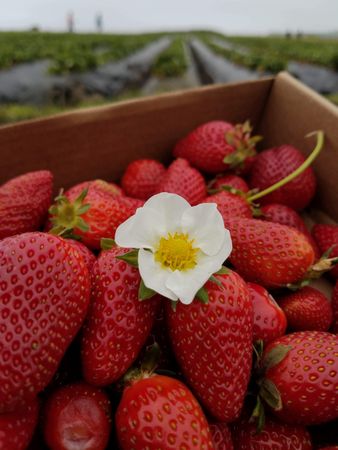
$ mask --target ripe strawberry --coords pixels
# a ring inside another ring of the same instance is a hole
[[[314,250],[317,259],[319,259],[322,253],[319,249],[316,243],[312,237],[300,215],[296,211],[289,207],[281,204],[274,203],[260,207],[263,214],[262,219],[267,221],[289,226],[297,229],[305,235],[308,239]]]
[[[233,250],[230,256],[230,261],[239,272],[246,280],[256,282],[266,287],[276,287],[300,281],[314,261],[314,252],[306,237],[295,229],[282,225],[263,221],[255,219],[233,219],[227,221],[226,227],[230,230],[233,246]]]
[[[138,159],[140,160],[135,160],[129,164],[121,180],[121,184],[126,194],[139,199],[146,200],[154,194],[159,183],[164,175],[166,170],[164,166],[158,161],[150,159]]]
[[[116,426],[119,443],[121,450],[155,450],[160,449],[165,450],[190,449],[209,450],[213,449],[212,439],[208,423],[200,406],[192,394],[184,384],[177,380],[166,376],[153,375],[132,381],[131,385],[126,387],[116,413]]]
[[[78,241],[72,239],[68,239],[67,241],[69,245],[70,245],[77,251],[78,251],[83,258],[85,264],[88,269],[89,273],[90,273],[94,264],[96,260],[96,258],[94,254],[82,243]]]
[[[289,328],[295,331],[304,331],[308,330],[327,331],[329,328],[332,321],[332,311],[330,303],[326,297],[318,290],[309,286],[306,286],[296,292],[284,296],[278,299],[279,304],[286,316]]]
[[[177,143],[174,149],[174,156],[187,159],[192,165],[203,171],[214,174],[225,171],[230,168],[235,168],[244,171],[250,166],[256,153],[255,148],[255,144],[261,139],[257,137],[251,137],[251,133],[252,129],[249,122],[242,124],[234,125],[228,122],[218,120],[205,123],[195,129]]]
[[[93,282],[92,289],[92,305],[84,326],[82,342],[82,360],[84,377],[90,384],[102,386],[112,383],[119,379],[133,363],[151,331],[160,297],[156,296],[145,301],[139,301],[138,296],[140,277],[138,269],[117,258],[129,250],[116,247],[101,253],[94,265],[92,273]]]
[[[45,407],[44,422],[44,435],[49,448],[53,450],[83,449],[90,450],[105,450],[107,447],[111,426],[111,406],[108,396],[101,390],[82,382],[61,387],[52,394],[48,400]]]
[[[332,446],[321,447],[317,450],[338,450],[338,445],[336,445]]]
[[[305,427],[285,424],[272,419],[268,418],[265,423],[264,429],[259,433],[257,433],[255,424],[250,423],[246,420],[242,420],[237,422],[232,425],[232,433],[234,444],[236,450],[268,450],[272,449],[277,450],[312,450],[312,446],[310,434]]]
[[[198,170],[190,166],[187,160],[180,158],[173,161],[162,178],[156,189],[156,193],[164,192],[175,193],[186,199],[191,205],[195,205],[201,202],[205,197],[207,193],[205,180]]]
[[[204,199],[201,203],[216,203],[218,210],[221,214],[223,218],[226,227],[228,220],[234,217],[239,218],[252,218],[252,214],[251,207],[248,201],[243,197],[239,195],[224,191],[222,191],[215,194],[209,196]]]
[[[313,226],[312,232],[314,239],[318,245],[320,250],[322,253],[326,252],[331,249],[329,256],[332,257],[338,257],[338,225],[317,224]],[[329,273],[336,279],[338,279],[338,264]]]
[[[47,215],[48,209],[51,201],[53,177],[50,171],[43,170],[42,171],[30,172],[12,179],[0,186],[0,239],[17,234],[32,231],[37,231],[42,226]]]
[[[338,398],[337,394],[338,372],[338,337],[327,332],[308,331],[304,332],[296,332],[277,339],[268,345],[263,356],[263,364],[268,366],[265,373],[265,388],[270,393],[279,392],[281,403],[279,408],[274,411],[278,418],[288,423],[306,425],[322,423],[338,418]],[[282,347],[290,348],[284,357],[275,364],[266,365],[268,359],[272,359],[272,352],[276,353]]]
[[[39,404],[37,399],[33,398],[24,409],[4,414],[0,414],[0,450],[24,450],[27,448],[32,437],[38,420],[38,416]]]
[[[262,340],[265,344],[285,334],[287,323],[286,317],[282,309],[278,305],[266,289],[259,285],[252,283],[247,283],[247,285],[253,306],[254,315],[253,336],[253,341]]]
[[[252,305],[246,285],[239,275],[234,272],[230,271],[225,275],[215,275],[221,286],[211,281],[204,285],[209,297],[209,304],[202,304],[196,298],[191,305],[178,304],[175,312],[167,302],[167,312],[168,326],[175,355],[184,375],[202,403],[211,415],[221,422],[228,422],[237,418],[241,409],[250,375],[252,352],[252,324],[253,316]]]
[[[215,189],[232,188],[241,192],[246,193],[249,191],[249,187],[244,179],[236,175],[232,174],[227,174],[229,175],[225,175],[218,177],[216,177],[209,185],[210,189]]]
[[[143,205],[142,201],[111,193],[109,184],[101,180],[96,180],[89,183],[88,192],[80,190],[84,187],[83,183],[72,188],[63,195],[56,198],[58,202],[49,209],[51,216],[50,220],[53,226],[51,233],[61,235],[67,237],[69,233],[73,233],[79,237],[85,245],[93,249],[100,249],[100,242],[102,238],[114,238],[117,227],[133,214],[134,214],[137,208]]]
[[[213,424],[209,424],[210,429],[214,446],[214,450],[232,450],[234,449],[232,439],[231,432],[228,426],[224,423],[211,423]]]
[[[50,382],[66,349],[78,331],[84,319],[89,302],[89,275],[82,258],[64,239],[40,232],[31,232],[7,238],[0,242],[0,264],[1,268],[0,289],[0,413],[12,410],[28,402]]]
[[[331,304],[333,315],[333,325],[332,329],[333,333],[338,334],[338,281],[337,281],[332,294],[332,299]]]
[[[283,179],[301,165],[306,159],[299,150],[289,145],[284,145],[279,147],[268,149],[258,154],[255,160],[250,173],[250,187],[262,190],[270,186]],[[293,180],[271,193],[261,199],[261,204],[278,203],[284,204],[294,209],[299,210],[305,208],[312,199],[316,189],[316,179],[312,168],[309,167]]]
[[[96,180],[87,181],[79,183],[68,189],[67,193],[71,198],[75,198],[79,196],[85,189],[98,192],[96,193],[107,194],[114,197],[119,197],[124,196],[122,189],[115,183],[109,182],[99,179],[94,179]]]

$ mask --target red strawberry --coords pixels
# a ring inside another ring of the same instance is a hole
[[[289,207],[285,205],[273,203],[274,204],[269,204],[262,207],[261,208],[263,215],[262,219],[272,222],[281,224],[289,226],[297,229],[305,235],[308,239],[314,250],[317,259],[319,259],[322,253],[325,252],[320,252],[319,248],[306,227],[304,222],[300,215],[296,211]]]
[[[338,445],[336,445],[332,446],[321,447],[317,450],[338,450]]]
[[[296,292],[284,296],[278,299],[279,304],[287,317],[288,325],[293,331],[304,331],[308,330],[327,331],[329,328],[332,321],[332,311],[330,303],[326,297],[318,290],[309,286],[306,286]]]
[[[0,412],[10,411],[29,401],[49,383],[66,349],[78,331],[84,319],[89,302],[89,275],[82,258],[64,239],[40,232],[33,232],[6,238],[0,242],[0,263],[1,269],[0,290]]]
[[[161,181],[156,188],[156,193],[164,192],[175,193],[186,199],[191,205],[195,205],[201,202],[207,194],[205,180],[198,170],[191,168],[187,160],[180,158],[173,161],[163,176]]]
[[[315,224],[312,231],[314,239],[318,245],[321,252],[323,253],[331,249],[329,257],[338,257],[338,225]],[[334,278],[338,279],[338,264],[329,272]]]
[[[64,386],[55,391],[48,400],[45,407],[44,428],[44,435],[49,448],[52,450],[68,450],[75,449],[98,450],[105,450],[107,447],[111,426],[111,406],[108,396],[101,390],[82,382],[75,384]]]
[[[333,313],[333,329],[332,331],[337,334],[338,334],[338,280],[333,291],[331,305]]]
[[[0,450],[24,450],[27,448],[32,437],[38,420],[38,416],[39,404],[36,398],[33,398],[25,408],[10,413],[0,414]]]
[[[266,287],[276,287],[300,281],[314,261],[314,252],[306,237],[295,229],[282,225],[254,219],[233,219],[227,221],[226,227],[230,230],[233,246],[233,250],[230,256],[230,261],[244,278],[250,281],[256,282]]]
[[[223,176],[217,177],[209,184],[210,189],[213,189],[232,188],[241,192],[246,193],[249,191],[249,187],[244,179],[236,175],[232,174],[228,174]]]
[[[77,251],[78,251],[83,258],[84,262],[88,269],[89,273],[90,273],[94,264],[96,260],[96,258],[94,254],[82,243],[78,241],[72,239],[68,239],[67,241],[69,245],[70,245]]]
[[[271,393],[277,389],[281,398],[280,408],[273,410],[278,418],[288,423],[306,425],[322,423],[338,418],[338,398],[337,394],[338,374],[338,337],[330,333],[314,331],[296,332],[277,339],[268,345],[263,356],[263,364],[268,365],[265,374],[265,388]],[[279,362],[267,364],[268,359],[273,360],[272,356],[280,347],[291,348]]]
[[[287,323],[286,317],[282,309],[278,305],[266,289],[254,283],[247,283],[247,285],[253,306],[254,315],[253,336],[253,341],[262,340],[265,344],[285,334]]]
[[[121,183],[122,186],[127,195],[140,199],[146,200],[154,194],[159,183],[164,175],[166,170],[164,166],[158,161],[150,159],[140,159],[134,161],[129,164],[122,178]]]
[[[283,179],[301,165],[306,159],[299,150],[289,145],[284,145],[279,147],[268,149],[258,154],[255,160],[250,173],[250,187],[262,190],[274,184]],[[262,204],[275,203],[279,203],[284,204],[294,209],[299,210],[305,208],[312,199],[316,189],[316,179],[312,168],[309,167],[293,180],[270,194],[264,196],[261,200]]]
[[[234,444],[236,450],[312,450],[312,446],[310,434],[305,427],[285,424],[268,418],[265,423],[264,430],[257,434],[256,425],[244,420],[240,421],[232,425],[232,433]]]
[[[107,194],[113,197],[119,197],[124,196],[122,189],[115,183],[109,182],[99,179],[94,179],[96,180],[87,181],[79,183],[67,190],[67,194],[72,198],[76,198],[86,189],[98,192],[96,193]]]
[[[221,422],[228,422],[237,418],[241,409],[250,375],[252,351],[252,306],[246,285],[239,275],[229,270],[228,274],[215,276],[221,285],[209,281],[205,286],[209,299],[208,304],[202,304],[196,298],[191,305],[178,304],[176,311],[173,311],[168,301],[167,308],[168,327],[174,351],[178,362],[184,374],[192,388],[211,415]]]
[[[63,195],[57,198],[57,203],[50,208],[51,220],[53,226],[52,233],[68,237],[69,232],[79,236],[84,244],[93,249],[100,249],[100,242],[102,238],[114,238],[117,227],[133,214],[134,214],[137,208],[143,205],[142,201],[110,193],[110,185],[101,180],[97,180],[89,183],[88,192],[80,190],[84,187],[83,183],[72,188]]]
[[[178,142],[174,149],[174,156],[187,159],[192,165],[203,171],[215,174],[231,168],[246,169],[251,165],[253,158],[256,153],[255,149],[255,145],[260,139],[256,137],[251,137],[251,128],[249,122],[242,124],[234,125],[228,122],[222,121],[211,121],[199,126]]]
[[[50,171],[43,170],[43,171],[30,172],[12,179],[0,187],[0,239],[10,236],[30,231],[37,231],[42,226],[47,215],[48,209],[51,201],[53,177]]]
[[[159,449],[166,450],[188,450],[194,448],[201,450],[213,450],[212,438],[208,424],[203,412],[197,401],[185,385],[176,379],[158,375],[148,375],[147,377],[133,381],[131,385],[126,387],[116,413],[116,426],[119,443],[121,450],[155,450]]]
[[[83,330],[82,349],[82,358],[84,378],[91,384],[104,386],[114,382],[120,378],[133,363],[150,333],[155,317],[159,296],[140,302],[138,296],[140,277],[138,269],[117,258],[127,252],[127,250],[116,247],[110,250],[102,252],[93,267],[92,304]]]
[[[231,433],[229,427],[224,423],[212,423],[214,424],[209,424],[210,429],[214,446],[214,450],[233,450],[234,448],[233,446]]]
[[[204,199],[201,203],[216,203],[217,207],[223,218],[226,227],[227,220],[234,217],[243,218],[252,218],[252,212],[251,207],[248,201],[243,197],[239,195],[224,191],[222,191],[215,194],[209,196]]]

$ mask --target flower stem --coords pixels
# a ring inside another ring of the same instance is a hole
[[[317,139],[317,143],[314,149],[305,161],[294,171],[286,177],[269,187],[264,190],[253,195],[248,198],[248,201],[251,202],[256,200],[274,191],[288,183],[301,174],[304,170],[308,168],[321,151],[323,147],[324,141],[324,135],[323,131],[319,130],[320,131],[312,132],[305,137],[309,137],[315,135],[316,135]]]

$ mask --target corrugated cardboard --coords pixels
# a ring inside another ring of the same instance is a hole
[[[332,217],[338,220],[338,193],[335,185],[338,172],[338,109],[284,72],[275,77],[262,80],[212,86],[167,94],[156,97],[129,101],[113,105],[63,114],[40,120],[29,121],[0,128],[0,183],[26,171],[48,168],[54,173],[56,188],[67,187],[80,181],[98,178],[117,180],[130,160],[141,157],[154,157],[168,162],[173,144],[197,125],[212,119],[224,119],[239,123],[249,118],[259,132],[265,136],[264,147],[287,143],[297,146],[306,154],[313,148],[314,141],[303,139],[306,133],[320,128],[326,132],[326,148],[315,163],[315,168],[319,182],[318,203]]]

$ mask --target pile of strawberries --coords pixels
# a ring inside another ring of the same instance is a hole
[[[338,225],[316,224],[310,233],[298,211],[308,206],[316,191],[316,177],[310,166],[288,183],[261,197],[266,188],[282,180],[304,163],[304,155],[289,144],[256,153],[255,148],[260,138],[251,135],[250,124],[234,125],[219,120],[202,125],[178,142],[173,151],[174,161],[166,168],[158,161],[146,159],[134,161],[127,167],[120,185],[100,180],[87,181],[60,192],[52,205],[53,177],[48,170],[24,174],[0,186],[0,449],[102,450],[106,449],[137,450],[173,449],[178,450],[249,450],[278,449],[285,450],[338,449],[338,283],[332,287],[338,276]],[[225,268],[213,276],[204,287],[208,300],[197,297],[189,306],[178,302],[174,311],[169,300],[157,295],[145,300],[139,300],[140,274],[132,259],[120,258],[130,250],[117,247],[113,241],[116,229],[153,195],[160,192],[177,193],[193,205],[206,202],[215,202],[232,237],[233,249]]]

